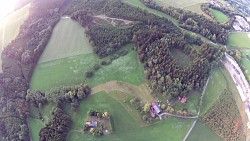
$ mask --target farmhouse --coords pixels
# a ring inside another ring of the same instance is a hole
[[[87,121],[85,124],[86,126],[91,127],[97,127],[97,121]]]
[[[157,116],[155,115],[159,115],[162,111],[161,107],[160,109],[160,104],[157,102],[155,102],[151,104],[149,114],[150,112],[151,117],[153,117],[153,118]]]

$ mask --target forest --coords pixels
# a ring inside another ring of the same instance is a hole
[[[212,129],[224,140],[242,140],[240,141],[246,140],[244,135],[245,131],[243,127],[243,122],[241,118],[239,110],[233,97],[232,92],[228,90],[224,90],[223,94],[222,94],[218,100],[209,110],[203,118],[203,121]]]
[[[29,17],[21,27],[19,35],[5,48],[2,54],[3,66],[3,72],[0,76],[0,109],[0,135],[6,140],[19,140],[24,141],[28,140],[29,129],[27,123],[27,118],[30,113],[30,106],[41,107],[48,102],[52,101],[58,103],[58,109],[54,114],[53,118],[40,133],[40,139],[45,140],[57,134],[62,126],[64,135],[65,135],[70,125],[69,119],[60,108],[60,103],[66,102],[71,103],[73,110],[77,111],[80,101],[85,98],[90,94],[91,90],[88,86],[82,85],[68,88],[66,87],[55,88],[48,92],[29,90],[29,83],[34,69],[51,36],[53,29],[63,15],[69,15],[87,29],[87,34],[93,47],[95,52],[100,58],[108,56],[121,48],[124,44],[133,43],[136,45],[135,49],[139,56],[140,60],[143,64],[150,84],[153,89],[164,96],[171,98],[175,98],[179,96],[184,96],[192,90],[202,90],[207,79],[211,68],[217,65],[225,49],[205,42],[199,37],[190,34],[182,30],[172,22],[166,19],[147,12],[147,11],[129,5],[124,3],[119,0],[98,0],[94,1],[88,0],[84,1],[74,0],[70,1],[66,0],[39,0],[32,3]],[[179,20],[183,28],[196,32],[214,41],[224,44],[226,41],[226,29],[219,25],[195,14],[177,9],[171,8],[165,12]],[[129,25],[113,27],[109,24],[103,24],[95,23],[91,16],[105,14],[106,16],[128,20],[134,22]],[[192,58],[192,62],[186,67],[179,66],[170,50],[174,48],[179,50]],[[197,45],[201,47],[197,49],[192,48],[191,45]],[[103,61],[102,65],[108,64],[112,61]],[[126,51],[121,53],[121,55],[126,54]],[[90,73],[85,75],[91,77]],[[62,136],[58,136],[59,141]],[[66,125],[61,122],[66,122]],[[52,130],[53,132],[47,133]]]

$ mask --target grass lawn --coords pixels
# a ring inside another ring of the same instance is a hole
[[[15,39],[19,32],[19,29],[20,27],[28,17],[29,15],[29,11],[31,4],[28,4],[22,8],[15,11],[0,21],[0,55],[2,52],[4,47],[6,47],[11,41]],[[2,60],[0,56],[0,74],[2,71]]]
[[[230,34],[229,35],[228,42],[227,46],[230,47],[241,47],[250,48],[250,34],[249,37],[248,36],[249,33],[232,33]]]
[[[31,89],[40,90],[48,90],[55,87],[62,85],[72,86],[78,84],[83,83],[84,76],[85,72],[91,69],[94,65],[100,61],[98,57],[94,54],[92,53],[90,54],[86,54],[57,60],[45,63],[38,64],[35,69],[31,80],[30,87]]]
[[[31,137],[33,141],[39,141],[39,134],[40,130],[44,127],[44,125],[41,120],[29,117],[28,119],[30,132]]]
[[[139,1],[141,0],[123,0],[123,1],[136,7],[138,7],[149,12],[161,17],[167,18],[168,19],[175,23],[178,23],[178,21],[170,16],[161,12],[147,7],[141,2]]]
[[[200,120],[198,120],[195,126],[191,132],[188,138],[187,137],[187,141],[222,141],[222,139],[211,129],[203,122]]]
[[[89,40],[86,35],[83,27],[75,21],[74,21],[69,18],[61,18],[60,22],[56,25],[53,31],[52,36],[45,50],[41,56],[39,60],[39,63],[49,62],[50,61],[59,59],[73,56],[83,54],[88,54],[93,52]]]
[[[187,55],[180,50],[178,49],[173,48],[172,50],[171,48],[171,53],[173,57],[177,62],[180,66],[185,67],[189,65],[192,61],[192,59],[188,56],[190,55]]]
[[[112,80],[116,80],[128,82],[135,85],[139,85],[145,82],[145,78],[144,69],[141,63],[139,62],[136,51],[132,50],[130,46],[130,50],[128,54],[124,56],[122,56],[112,62],[110,65],[101,67],[98,71],[95,72],[94,76],[90,79],[88,80],[88,84],[92,87],[99,85]]]
[[[220,23],[224,23],[228,21],[229,20],[228,16],[221,12],[221,11],[213,9],[210,9],[213,14],[214,15],[216,20]]]
[[[72,114],[68,107],[68,112],[72,117],[74,122],[72,127],[73,129],[70,133],[67,140],[69,141],[80,140],[99,140],[106,141],[119,140],[124,141],[131,140],[135,141],[148,140],[155,140],[157,137],[157,141],[167,141],[165,140],[177,141],[182,140],[192,124],[193,120],[185,120],[173,118],[170,118],[160,121],[153,125],[149,126],[146,123],[138,122],[139,118],[137,111],[136,111],[125,103],[123,101],[123,96],[115,96],[115,94],[122,94],[120,93],[109,93],[111,94],[103,93],[99,93],[89,97],[87,101],[83,101],[80,106],[80,111],[76,114]],[[91,109],[107,110],[111,112],[114,132],[110,135],[102,137],[94,137],[82,134],[81,130],[87,117],[86,112]]]
[[[224,77],[222,73],[219,69],[215,69],[211,71],[210,79],[205,92],[203,99],[203,101],[201,109],[201,115],[205,114],[209,109],[216,101],[222,93],[227,87],[227,82]]]

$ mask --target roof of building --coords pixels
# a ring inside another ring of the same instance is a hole
[[[95,121],[87,121],[85,124],[91,127],[97,127],[97,122]]]
[[[154,104],[152,104],[153,109],[154,109],[156,114],[158,114],[162,111],[161,110],[155,102]]]

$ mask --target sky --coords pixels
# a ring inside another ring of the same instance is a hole
[[[6,16],[13,11],[14,11],[15,7],[16,4],[18,0],[0,0],[0,20],[1,20]]]

